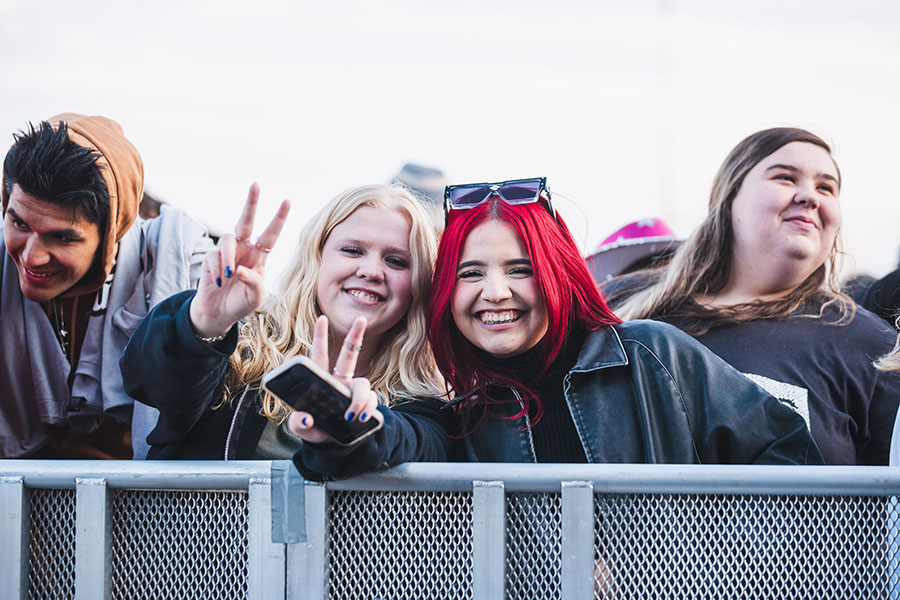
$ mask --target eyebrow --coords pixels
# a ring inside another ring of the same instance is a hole
[[[518,259],[512,259],[504,262],[502,266],[515,266],[519,265],[530,266],[532,262],[527,258],[520,258]],[[457,267],[457,271],[474,266],[484,266],[487,264],[483,261],[475,260],[461,262]]]
[[[786,170],[795,173],[799,173],[800,169],[792,165],[782,164],[774,164],[767,168],[766,171],[777,170]],[[820,178],[826,179],[837,183],[837,178],[832,175],[828,173],[818,173],[816,176]]]
[[[83,239],[82,233],[76,229],[70,228],[65,228],[67,229],[54,230],[48,233],[52,235],[61,235],[79,240]],[[27,221],[17,214],[15,210],[11,208],[7,208],[7,214],[11,215],[14,219],[18,220],[28,225]]]
[[[363,240],[352,238],[338,240],[339,245],[349,243],[369,248],[374,244],[370,241]],[[392,246],[389,246],[384,248],[385,253],[390,254],[401,254],[411,256],[412,254],[410,250],[405,248]]]

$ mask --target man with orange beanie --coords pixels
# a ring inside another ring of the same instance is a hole
[[[0,457],[79,458],[131,458],[130,427],[134,405],[123,389],[117,361],[133,330],[151,307],[164,298],[197,283],[202,255],[213,246],[202,226],[174,208],[147,222],[136,218],[143,191],[143,162],[116,122],[103,117],[61,114],[17,134],[3,164],[2,197],[4,254],[0,264]],[[153,427],[145,413],[134,437],[144,436]],[[141,439],[135,439],[135,457],[142,457]]]

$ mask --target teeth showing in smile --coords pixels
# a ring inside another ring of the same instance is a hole
[[[53,274],[52,272],[48,273],[38,273],[31,270],[25,267],[26,272],[33,278],[44,279],[51,277]]]
[[[383,299],[378,295],[360,290],[348,290],[347,293],[364,301],[369,302],[378,302]]]
[[[478,315],[478,317],[483,323],[491,325],[496,324],[502,324],[514,322],[520,318],[521,314],[519,311],[505,311],[501,312],[483,312]]]

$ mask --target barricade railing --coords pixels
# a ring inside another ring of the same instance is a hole
[[[335,599],[512,598],[900,598],[900,469],[880,467],[787,467],[696,465],[561,465],[422,463],[326,484],[304,482],[289,462],[137,462],[0,460],[0,598],[331,598]]]

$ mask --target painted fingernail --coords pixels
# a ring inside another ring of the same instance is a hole
[[[359,420],[361,422],[365,422],[368,418],[368,416],[366,412],[364,412],[360,415]]]
[[[231,278],[233,274],[232,268],[230,266],[226,266],[225,271],[226,278]]]
[[[305,416],[304,416],[301,421],[302,426],[305,428],[307,427],[308,418]]]
[[[221,288],[222,286],[222,281],[220,277],[218,277],[217,276],[216,281],[217,286]]]
[[[345,418],[347,422],[348,422],[352,421],[355,415],[355,412],[352,411],[348,413],[347,414]]]

